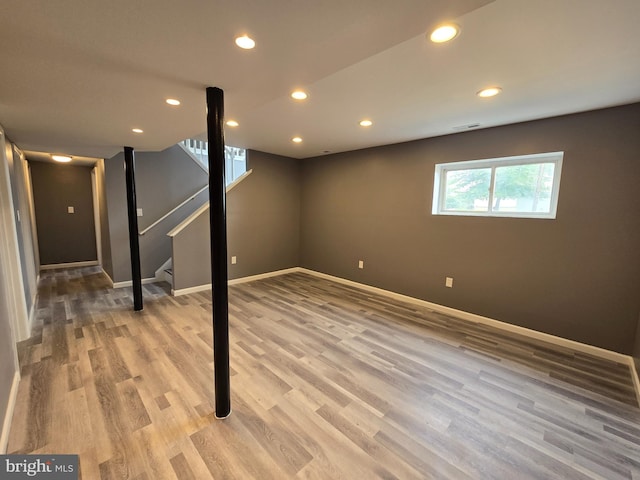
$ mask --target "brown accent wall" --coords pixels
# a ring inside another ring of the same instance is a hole
[[[637,186],[640,179],[640,103],[626,106],[309,159],[302,161],[301,263],[305,267],[517,325],[627,354],[633,351],[640,304],[637,293],[640,280],[640,197]],[[438,216],[431,215],[434,166],[439,163],[545,152],[565,151],[557,218],[553,220]],[[445,276],[454,277],[454,288],[445,288]],[[364,260],[364,270],[357,269],[358,260]]]

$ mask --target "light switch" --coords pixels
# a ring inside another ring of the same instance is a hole
[[[236,256],[232,256],[231,259],[231,263],[233,264],[237,264],[237,258]]]
[[[68,206],[68,213],[71,214],[75,213],[74,207],[72,206]]]
[[[143,215],[143,209],[141,208],[137,208],[137,215],[138,217],[142,217]]]

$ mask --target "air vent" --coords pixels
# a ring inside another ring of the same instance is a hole
[[[460,131],[472,129],[479,127],[481,125],[478,123],[472,123],[474,124],[470,124],[459,126],[453,127],[453,130],[456,131]]]

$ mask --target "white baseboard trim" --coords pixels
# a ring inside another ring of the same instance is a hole
[[[228,281],[228,285],[235,285],[263,279],[301,271],[300,266],[291,268],[280,270],[234,279]],[[174,290],[171,291],[173,296],[178,296],[208,290],[212,288],[212,284],[208,284]]]
[[[330,280],[356,287],[382,295],[425,307],[438,312],[474,322],[489,325],[507,331],[568,348],[605,359],[629,365],[629,356],[594,346],[571,340],[523,327],[510,324],[497,320],[445,306],[375,287],[348,280],[308,269],[300,268],[299,271]]]
[[[172,296],[179,296],[209,290],[212,288],[212,284],[205,284],[203,285],[195,286],[182,289],[176,289],[178,290],[171,289]]]
[[[100,265],[96,259],[95,261],[85,261],[79,262],[63,263],[43,265],[40,266],[40,270],[50,270],[64,268],[75,268],[80,267],[95,266]]]
[[[131,287],[133,283],[131,279],[127,281],[117,282],[113,282],[113,288],[118,288]],[[143,284],[148,284],[157,282],[155,277],[150,277],[152,278],[146,278],[141,280],[142,285]]]
[[[12,420],[17,398],[18,388],[20,377],[19,371],[16,371],[14,375],[9,398],[9,401],[6,409],[0,437],[0,454],[5,454],[7,450]]]
[[[290,273],[300,272],[302,268],[298,267],[291,268],[269,272],[235,279],[229,280],[228,285],[235,285],[268,278],[282,275]]]
[[[113,280],[106,271],[102,267],[102,272],[105,277],[106,277],[110,284],[110,288],[114,288],[114,282]]]

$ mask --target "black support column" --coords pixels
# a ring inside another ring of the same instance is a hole
[[[209,86],[206,90],[207,109],[210,213],[211,263],[213,310],[214,371],[215,377],[215,414],[217,418],[225,418],[231,413],[230,394],[229,352],[227,254],[226,209],[225,162],[224,141],[224,105],[223,90]]]
[[[125,175],[127,199],[128,224],[129,230],[129,238],[131,257],[132,282],[134,301],[134,310],[139,311],[143,309],[142,285],[140,259],[138,228],[137,215],[137,206],[135,182],[135,166],[134,151],[132,147],[124,146],[125,166]]]

